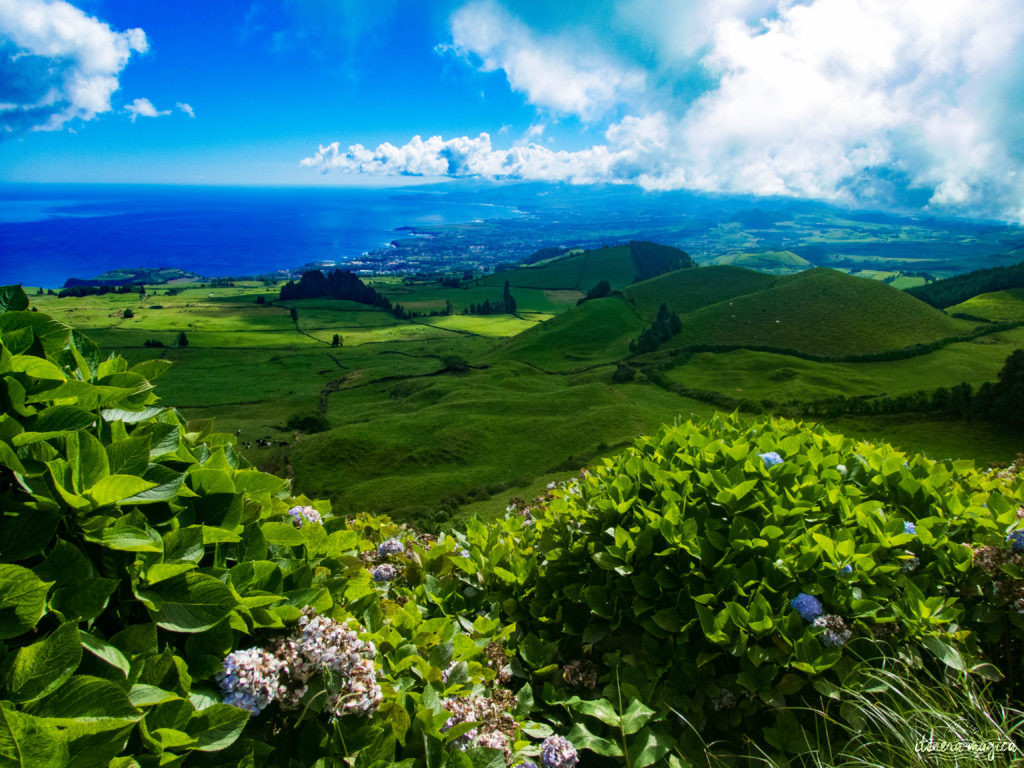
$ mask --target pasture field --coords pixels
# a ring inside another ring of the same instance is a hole
[[[786,403],[793,401],[811,401],[836,396],[892,396],[967,382],[976,387],[985,381],[993,381],[1010,353],[1024,346],[1024,328],[1017,328],[969,341],[951,344],[927,354],[903,360],[859,363],[819,363],[787,355],[749,350],[740,350],[721,353],[697,353],[684,363],[663,372],[670,381],[694,389],[717,391],[738,398]]]
[[[257,465],[293,478],[296,491],[331,498],[339,508],[390,513],[403,520],[444,507],[491,517],[503,511],[510,496],[535,497],[550,480],[563,479],[678,416],[707,416],[715,407],[662,389],[641,375],[631,382],[613,382],[617,362],[630,359],[629,342],[647,328],[662,302],[683,316],[684,332],[657,352],[651,363],[670,362],[672,348],[703,338],[764,345],[765,341],[749,328],[767,318],[785,319],[768,342],[814,352],[870,352],[969,332],[977,323],[956,320],[880,282],[819,270],[784,278],[728,266],[691,268],[633,284],[634,266],[627,247],[557,259],[540,266],[481,278],[464,289],[392,278],[372,281],[392,300],[414,311],[435,311],[451,301],[457,313],[401,320],[374,307],[319,298],[279,303],[275,287],[257,283],[220,287],[193,286],[168,294],[165,286],[150,287],[145,294],[110,294],[80,298],[32,297],[39,309],[84,330],[105,348],[118,350],[133,363],[158,356],[176,363],[160,381],[161,399],[190,418],[215,417],[221,430],[237,432],[241,450]],[[805,401],[835,395],[878,395],[992,380],[1010,351],[1024,344],[1024,329],[1013,329],[905,360],[873,363],[816,363],[787,355],[746,350],[698,354],[662,372],[673,383],[750,400]],[[901,417],[842,417],[828,425],[937,456],[973,457],[986,462],[1008,459],[1024,446],[1021,435],[992,434],[991,425]],[[465,303],[498,299],[507,277],[519,306],[517,315],[461,315]],[[576,305],[582,291],[605,278],[622,293]],[[291,418],[321,417],[323,432],[305,432],[285,427]],[[977,297],[976,304],[1012,306],[1024,297]],[[189,345],[175,346],[183,330]],[[336,333],[343,345],[330,345]]]

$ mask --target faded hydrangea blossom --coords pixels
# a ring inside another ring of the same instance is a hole
[[[597,687],[598,675],[597,667],[591,662],[587,660],[574,660],[565,665],[563,669],[563,679],[567,684],[575,686],[581,686],[590,689]]]
[[[546,768],[572,768],[578,764],[578,754],[572,743],[562,736],[553,735],[546,738],[541,746],[541,767]]]
[[[374,662],[376,648],[372,642],[360,640],[356,632],[337,621],[317,615],[307,608],[299,622],[300,633],[295,642],[300,658],[315,671],[327,672],[331,683],[326,710],[337,717],[352,713],[366,714],[375,710],[382,700],[382,692],[376,681]]]
[[[783,459],[779,453],[774,451],[758,454],[758,456],[762,461],[765,467],[771,467],[783,463]]]
[[[310,607],[305,607],[298,630],[291,636],[277,640],[270,651],[256,647],[232,652],[224,659],[224,670],[216,675],[226,702],[258,714],[274,700],[287,709],[298,707],[307,691],[309,681],[318,674],[326,678],[327,697],[323,710],[336,717],[351,714],[368,714],[375,710],[382,699],[382,692],[376,681],[374,662],[376,651],[374,643],[360,640],[356,632],[339,622],[316,614]]]
[[[443,708],[452,714],[441,730],[446,731],[462,723],[479,723],[475,727],[455,739],[452,743],[457,749],[464,750],[474,747],[487,747],[503,751],[507,762],[511,756],[511,747],[517,726],[515,719],[506,711],[509,701],[497,698],[489,698],[473,695],[465,697],[452,697],[445,699],[442,703]]]
[[[825,630],[820,637],[822,644],[829,647],[841,647],[848,641],[852,634],[851,630],[847,628],[843,619],[838,615],[821,615],[813,621],[813,626],[817,628],[821,628]]]
[[[257,715],[276,698],[279,687],[279,677],[283,663],[273,655],[258,647],[253,647],[248,649],[233,651],[223,661],[224,670],[215,676],[223,693],[224,703],[247,710]]]

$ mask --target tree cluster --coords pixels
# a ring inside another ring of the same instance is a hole
[[[682,328],[682,323],[678,315],[671,313],[665,304],[661,304],[657,316],[653,324],[642,332],[640,336],[630,342],[630,349],[633,354],[642,354],[654,351],[663,343],[677,334]]]
[[[587,292],[586,296],[582,298],[577,302],[577,306],[589,300],[607,297],[612,291],[610,284],[607,280],[601,280],[592,288]]]
[[[906,289],[908,293],[937,308],[945,308],[959,303],[979,294],[1024,286],[1024,261],[1015,265],[979,270],[941,280],[922,286]]]
[[[510,284],[506,280],[502,298],[499,300],[486,300],[481,303],[471,303],[468,307],[463,310],[463,314],[476,315],[505,314],[515,314],[517,310],[517,303],[511,293]]]
[[[314,298],[327,298],[353,301],[379,307],[387,311],[393,311],[389,301],[371,287],[366,285],[353,273],[347,270],[333,270],[326,274],[317,269],[304,272],[298,283],[290,281],[281,287],[280,294],[280,301]]]
[[[145,287],[141,284],[129,284],[127,285],[114,286],[106,285],[74,285],[62,288],[58,294],[58,298],[73,297],[80,297],[109,294],[123,294],[136,293],[145,294]]]
[[[663,245],[648,241],[631,241],[628,245],[636,271],[636,281],[642,281],[675,270],[692,267],[694,263],[688,254],[683,250],[670,246]]]

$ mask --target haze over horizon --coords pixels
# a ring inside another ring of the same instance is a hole
[[[143,4],[120,0],[0,0],[0,181],[334,185],[405,184],[453,177],[636,185],[644,189],[789,196],[901,211],[1024,221],[1024,5],[1008,0],[985,3],[866,0],[741,0],[690,2],[623,0],[554,6],[541,2],[449,1],[416,4],[306,1]]]

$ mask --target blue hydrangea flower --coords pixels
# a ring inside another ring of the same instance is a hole
[[[398,538],[391,538],[381,543],[378,547],[378,554],[382,557],[399,554],[404,552],[404,545]]]
[[[322,520],[321,516],[317,510],[310,506],[297,506],[288,510],[288,514],[292,517],[293,524],[298,528],[302,528],[305,522],[318,524],[322,524]]]
[[[386,582],[394,580],[398,574],[397,569],[392,564],[376,565],[370,568],[371,575],[374,581],[379,582]]]
[[[823,609],[819,600],[813,596],[805,593],[801,593],[791,601],[791,605],[805,621],[812,622],[817,618],[822,615]]]
[[[758,457],[762,459],[764,466],[769,467],[783,463],[783,459],[780,454],[774,451],[758,454]]]
[[[1017,530],[1008,535],[1007,541],[1011,543],[1011,548],[1014,553],[1024,553],[1024,530]]]
[[[541,746],[541,752],[540,763],[543,768],[572,768],[578,764],[578,754],[571,742],[563,736],[553,735],[546,738]]]
[[[840,573],[845,574],[849,574],[853,572],[853,566],[850,564],[846,564],[840,569]]]
[[[916,525],[912,522],[904,522],[904,534],[916,535]]]

